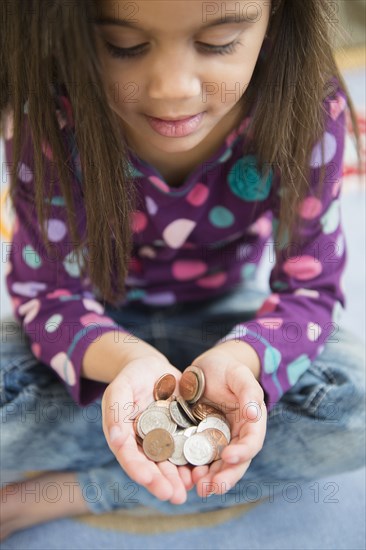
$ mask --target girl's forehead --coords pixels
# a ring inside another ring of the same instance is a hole
[[[97,10],[96,22],[100,24],[133,29],[148,32],[152,34],[155,32],[162,33],[166,30],[174,28],[180,31],[195,32],[207,28],[217,28],[222,25],[237,25],[257,22],[269,12],[272,0],[229,0],[223,1],[191,0],[149,0],[96,0]]]

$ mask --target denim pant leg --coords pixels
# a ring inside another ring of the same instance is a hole
[[[78,480],[83,488],[91,484],[97,488],[98,498],[88,502],[90,508],[95,514],[117,508],[127,508],[141,504],[153,507],[165,513],[172,514],[200,511],[235,505],[241,502],[263,497],[280,491],[289,483],[301,483],[357,469],[365,465],[365,346],[357,337],[341,327],[337,334],[337,341],[327,341],[323,351],[289,391],[285,393],[269,414],[265,441],[262,450],[255,456],[243,478],[223,496],[216,495],[203,499],[197,496],[195,489],[190,491],[186,503],[179,506],[160,501],[143,488],[132,483],[115,460],[101,468],[95,468],[78,473]],[[207,306],[205,310],[192,306],[178,306],[161,310],[135,309],[113,314],[122,325],[128,319],[136,323],[136,327],[146,327],[152,323],[151,343],[167,355],[172,363],[182,370],[199,354],[209,347],[221,336],[213,333],[212,326],[227,332],[237,323],[244,320],[232,309],[224,309],[235,298],[232,294],[226,299]],[[202,339],[202,324],[207,334]],[[207,322],[212,324],[207,332]]]
[[[102,428],[100,402],[95,402],[85,407],[79,407],[70,396],[65,387],[50,367],[38,361],[31,351],[28,338],[15,321],[10,320],[1,322],[0,398],[1,411],[0,428],[0,471],[15,471],[19,472],[32,471],[71,470],[87,468],[105,464],[114,458],[105,439]]]

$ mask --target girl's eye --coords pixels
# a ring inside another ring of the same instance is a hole
[[[121,58],[129,58],[136,57],[144,53],[144,48],[145,44],[138,45],[132,48],[120,48],[113,45],[105,41],[105,45],[107,50],[112,57]],[[201,48],[205,53],[212,54],[217,54],[221,55],[233,53],[236,51],[236,46],[242,43],[237,40],[225,45],[216,46],[200,43],[199,43]]]

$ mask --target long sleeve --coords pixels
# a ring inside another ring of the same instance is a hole
[[[81,377],[82,361],[88,346],[107,332],[116,330],[116,338],[124,338],[126,331],[104,313],[104,308],[96,298],[88,278],[81,278],[76,260],[76,256],[67,227],[67,214],[63,199],[59,193],[59,182],[55,180],[55,192],[51,202],[50,218],[46,222],[48,235],[52,245],[52,251],[49,256],[43,244],[34,203],[34,161],[32,140],[27,136],[16,172],[17,184],[19,191],[14,207],[14,225],[12,239],[7,248],[7,266],[6,285],[12,301],[14,316],[20,323],[26,335],[29,339],[32,352],[40,361],[51,368],[63,382],[76,403],[80,405],[86,405],[101,395],[107,385]],[[9,134],[5,142],[5,151],[7,167],[12,167],[13,141]],[[48,150],[44,147],[45,178],[49,178],[51,156]],[[85,212],[79,200],[77,218],[85,225]],[[75,178],[72,183],[75,188],[78,184]],[[24,127],[23,135],[29,136]]]
[[[341,284],[347,257],[345,238],[341,223],[340,200],[343,158],[346,128],[346,98],[339,86],[333,100],[326,99],[323,103],[326,110],[326,123],[324,136],[313,148],[311,158],[311,180],[308,194],[299,206],[298,216],[303,242],[281,242],[280,258],[271,269],[269,283],[271,292],[252,320],[237,325],[220,342],[234,339],[247,342],[254,348],[260,359],[260,383],[265,393],[266,404],[269,411],[286,391],[290,389],[321,352],[327,339],[336,346],[337,340],[337,329],[341,311],[345,306],[345,296]],[[280,187],[273,193],[272,212],[272,237],[275,242],[278,224]],[[324,186],[320,198],[316,198],[315,193],[322,163],[326,165]],[[321,154],[321,140],[324,145],[324,159]]]

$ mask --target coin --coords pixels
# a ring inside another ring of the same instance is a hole
[[[185,401],[189,402],[193,402],[199,390],[199,381],[197,375],[193,372],[189,371],[189,372],[184,371],[179,382],[179,389],[180,393]]]
[[[170,414],[172,418],[177,425],[183,428],[189,428],[192,424],[190,420],[186,415],[181,407],[177,401],[173,401],[170,403],[169,410]]]
[[[187,437],[189,437],[197,432],[197,426],[190,426],[190,427],[185,429],[184,431],[184,435]]]
[[[229,425],[221,419],[217,417],[213,416],[208,416],[200,422],[197,428],[197,434],[209,428],[215,428],[221,431],[225,436],[229,444],[231,439],[231,435]]]
[[[161,400],[153,401],[148,407],[148,409],[162,407],[169,408],[170,403],[171,399],[170,398],[165,400]]]
[[[202,431],[201,433],[205,435],[211,439],[215,447],[216,452],[215,456],[213,460],[219,459],[224,448],[228,445],[228,441],[226,437],[222,431],[218,429],[214,428],[209,428]]]
[[[174,392],[176,384],[176,378],[171,374],[165,374],[158,379],[154,386],[153,396],[155,400],[165,400],[169,398]]]
[[[142,437],[146,436],[150,431],[156,428],[162,428],[172,433],[176,432],[176,425],[170,418],[168,410],[162,407],[160,408],[152,409],[148,409],[143,412],[140,417],[137,425],[139,434]]]
[[[192,397],[190,400],[186,400],[190,403],[194,403],[198,401],[202,396],[204,394],[205,386],[205,377],[203,372],[200,368],[193,365],[191,365],[185,369],[183,375],[188,373],[192,373],[197,377],[197,381],[198,385],[197,391],[193,398]]]
[[[197,425],[198,423],[197,419],[193,416],[189,407],[185,400],[181,396],[177,396],[177,401],[182,408],[185,413],[192,422],[193,424]]]
[[[187,439],[183,432],[179,434],[174,434],[173,438],[174,442],[174,451],[172,455],[168,460],[174,464],[177,465],[183,465],[187,464],[187,460],[184,455],[183,450],[184,444]]]
[[[201,433],[197,433],[186,439],[183,449],[184,455],[188,462],[193,465],[203,465],[211,463],[216,454],[216,449],[211,439],[207,437]]]
[[[206,403],[195,403],[192,408],[192,413],[197,419],[202,420],[207,416],[213,414],[221,414],[221,411],[213,406]]]
[[[150,431],[145,437],[143,441],[143,449],[147,457],[156,462],[160,462],[169,459],[172,455],[174,451],[174,443],[173,436],[169,432],[161,428],[157,428]]]

